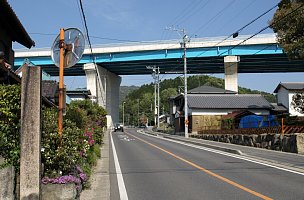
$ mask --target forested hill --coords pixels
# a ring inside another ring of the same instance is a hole
[[[125,100],[127,95],[133,91],[139,89],[139,87],[137,86],[120,86],[120,103],[124,100]]]
[[[154,84],[152,83],[143,85],[137,89],[131,90],[124,99],[121,95],[121,100],[126,102],[125,105],[125,114],[131,115],[135,120],[134,113],[143,115],[147,116],[151,115],[151,120],[153,117],[152,112],[153,114],[154,96]],[[178,88],[181,88],[181,92],[183,92],[183,78],[178,77],[174,79],[168,79],[161,81],[160,86],[160,114],[168,113],[169,109],[169,105],[168,98],[178,94]],[[188,80],[188,90],[201,86],[206,85],[219,88],[224,88],[224,79],[209,76],[205,75],[197,75],[193,76],[189,76],[187,80]],[[269,93],[261,91],[248,89],[248,88],[239,87],[239,94],[261,94],[270,102],[276,102],[275,96]]]
[[[205,75],[197,75],[195,76],[189,76],[187,80],[188,82],[188,90],[204,85],[206,85],[219,88],[225,88],[224,83],[224,79],[209,76]],[[131,90],[126,97],[126,99],[124,98],[120,98],[125,100],[130,99],[134,100],[135,99],[141,98],[146,93],[153,93],[154,91],[154,84],[150,83],[152,84],[146,84],[136,88],[135,86],[130,86]],[[179,87],[183,87],[183,79],[178,77],[174,79],[167,79],[163,80],[160,84],[160,93],[164,90],[166,90],[170,88],[174,89],[177,93]],[[241,87],[239,87],[239,94],[262,94],[270,103],[276,102],[276,99],[274,95],[266,92],[256,90],[252,90],[247,88]],[[121,87],[126,87],[127,89],[127,86],[123,86]],[[172,94],[173,96],[176,94]]]

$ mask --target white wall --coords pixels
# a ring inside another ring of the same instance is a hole
[[[295,93],[297,92],[293,92],[289,91],[288,97],[289,101],[289,105],[287,107],[289,110],[290,115],[295,116],[304,116],[304,114],[302,114],[296,111],[291,104],[293,95],[297,94]]]
[[[289,113],[294,116],[304,116],[304,114],[302,114],[296,111],[295,110],[291,105],[293,95],[297,93],[296,92],[290,91],[282,87],[278,90],[277,97],[278,98],[277,102],[283,105],[287,108]]]

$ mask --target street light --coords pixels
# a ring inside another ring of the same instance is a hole
[[[124,120],[125,122],[124,117],[124,106],[125,102],[123,102],[122,105],[122,124],[124,128]]]

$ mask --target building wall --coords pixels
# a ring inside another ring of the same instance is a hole
[[[277,95],[277,100],[278,104],[282,104],[283,105],[287,108],[289,113],[294,116],[304,116],[304,114],[302,114],[298,112],[293,108],[291,104],[292,102],[292,98],[296,93],[297,92],[287,90],[287,89],[281,87],[278,92]]]
[[[289,91],[284,88],[281,87],[278,91],[277,96],[277,100],[278,104],[282,104],[284,106],[289,109]]]
[[[222,118],[221,115],[192,115],[192,133],[196,133],[201,130],[217,130],[221,129],[221,122]]]
[[[191,122],[190,122],[192,126],[192,133],[197,133],[197,131],[202,130],[217,130],[221,129],[221,124],[222,116],[232,112],[240,109],[193,109],[191,114],[192,118]],[[261,109],[249,109],[247,110],[257,115],[268,115],[271,113],[267,110]]]

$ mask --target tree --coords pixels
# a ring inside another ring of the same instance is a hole
[[[177,95],[177,89],[173,88],[168,88],[163,90],[162,90],[160,95],[161,97],[161,105],[164,106],[160,108],[164,108],[165,113],[169,113],[169,98]],[[162,113],[161,110],[160,113]]]
[[[269,26],[277,33],[278,41],[280,45],[291,60],[292,59],[296,60],[299,59],[304,59],[304,0],[280,0],[279,7],[274,16]]]

